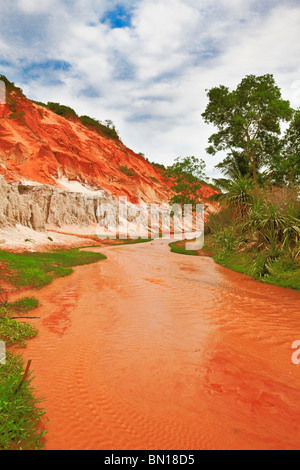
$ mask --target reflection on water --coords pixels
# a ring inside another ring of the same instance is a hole
[[[108,259],[97,264],[78,268],[72,276],[57,280],[40,292],[39,320],[35,323],[40,331],[39,337],[29,342],[25,355],[32,358],[35,378],[34,385],[47,400],[44,405],[49,419],[47,449],[54,449],[246,449],[250,448],[284,449],[300,447],[300,368],[292,364],[292,342],[300,338],[300,295],[296,292],[262,284],[217,265],[210,258],[190,257],[170,253],[167,241],[157,240],[151,243],[103,249]]]

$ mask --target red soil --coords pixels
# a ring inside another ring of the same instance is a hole
[[[106,189],[116,196],[122,195],[127,197],[130,202],[136,203],[140,201],[151,202],[164,202],[169,200],[170,192],[170,185],[165,182],[158,167],[153,166],[140,155],[127,148],[120,140],[110,139],[97,133],[92,127],[83,126],[78,118],[67,119],[58,115],[46,108],[35,104],[18,91],[12,91],[8,96],[7,102],[11,105],[0,105],[0,172],[9,183],[25,180],[42,184],[47,184],[60,187],[60,178],[76,181],[93,189]],[[204,188],[204,198],[216,192],[208,186]],[[125,166],[133,171],[133,176],[128,176],[120,169]]]

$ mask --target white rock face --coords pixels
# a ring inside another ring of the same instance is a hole
[[[96,235],[102,238],[115,238],[119,235],[126,238],[147,238],[156,233],[161,232],[167,233],[170,229],[178,232],[184,230],[193,231],[193,221],[183,226],[182,221],[174,223],[174,219],[170,215],[171,208],[166,204],[159,205],[142,203],[138,205],[131,204],[125,197],[116,198],[106,191],[85,191],[75,192],[46,185],[35,185],[14,183],[9,185],[0,175],[0,235],[6,243],[10,233],[16,238],[23,232],[26,239],[37,238],[38,233],[46,235],[46,230],[55,231],[65,234],[85,236],[90,235]],[[29,235],[25,236],[24,229],[34,231],[37,236]],[[18,230],[8,230],[13,228]]]
[[[101,204],[106,203],[118,206],[118,200],[108,195],[99,195],[99,191],[95,195],[65,191],[49,186],[33,186],[17,184],[10,185],[5,181],[3,177],[0,177],[0,227],[13,226],[19,224],[37,231],[45,230],[48,225],[58,228],[69,226],[78,226],[85,227],[98,224],[99,220],[97,214],[102,212],[97,210]]]

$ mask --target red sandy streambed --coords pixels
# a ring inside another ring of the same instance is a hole
[[[292,343],[300,338],[300,293],[263,284],[215,264],[211,258],[185,256],[171,253],[167,241],[162,239],[149,243],[100,249],[109,259],[96,264],[77,268],[71,276],[59,279],[36,294],[42,305],[33,314],[42,318],[34,322],[40,331],[39,335],[29,342],[23,357],[32,359],[34,383],[38,396],[47,397],[44,406],[49,419],[46,449],[85,449],[134,450],[175,449],[179,450],[212,449],[300,449],[300,367],[292,364]]]

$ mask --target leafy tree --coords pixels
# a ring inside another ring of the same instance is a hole
[[[206,151],[213,155],[220,151],[229,150],[228,159],[231,164],[234,160],[239,159],[247,164],[255,181],[257,181],[259,169],[268,164],[274,154],[278,151],[280,144],[281,122],[290,120],[293,112],[288,101],[282,99],[280,90],[275,83],[273,75],[268,74],[261,76],[248,75],[244,78],[235,90],[231,91],[223,85],[210,89],[207,94],[209,101],[205,111],[202,115],[206,123],[213,123],[219,130],[208,139],[211,145]]]
[[[205,170],[206,166],[204,161],[192,156],[182,158],[182,157],[176,158],[174,164],[168,167],[164,174],[165,178],[172,183],[172,189],[176,194],[170,199],[170,204],[179,204],[182,206],[186,204],[196,205],[202,203],[202,194],[201,190],[204,183],[206,183],[207,179],[205,175]]]
[[[270,162],[272,177],[273,181],[278,184],[300,184],[300,109],[294,113],[294,116],[281,142],[281,151],[274,154]]]

